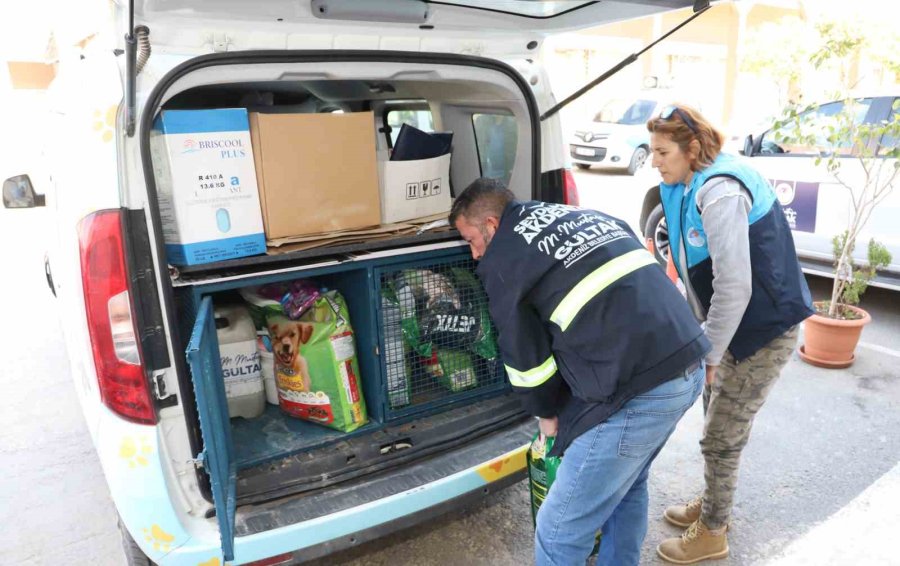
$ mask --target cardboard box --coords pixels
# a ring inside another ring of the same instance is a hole
[[[379,155],[378,169],[382,210],[381,223],[387,224],[429,216],[442,213],[449,213],[451,206],[451,197],[449,187],[450,154],[429,159],[404,161],[388,161],[386,151]]]
[[[375,124],[372,112],[342,114],[274,114],[250,113],[250,124],[265,233],[268,239],[366,227],[380,224],[380,207],[375,149]]]
[[[175,265],[193,265],[265,253],[266,249],[250,136],[247,112],[243,109],[216,109],[212,110],[166,110],[157,118],[151,136],[151,149],[168,263]]]

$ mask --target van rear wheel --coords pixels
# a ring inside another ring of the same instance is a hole
[[[118,526],[122,539],[123,548],[127,566],[156,566],[156,563],[152,562],[144,553],[127,530],[119,518]]]

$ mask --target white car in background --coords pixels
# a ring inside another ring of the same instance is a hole
[[[593,164],[608,169],[624,169],[631,175],[636,174],[646,162],[650,154],[649,143],[649,133],[646,128],[646,122],[652,117],[658,114],[662,108],[670,103],[669,99],[661,97],[655,92],[642,92],[635,98],[618,98],[607,101],[590,122],[579,124],[569,145],[569,152],[573,164],[582,169],[589,169]]]
[[[826,171],[824,163],[815,164],[822,151],[817,147],[789,146],[778,142],[775,129],[771,128],[760,134],[746,137],[742,154],[771,182],[790,224],[798,255],[804,272],[827,277],[832,277],[834,261],[832,239],[846,228],[852,205],[849,192]],[[873,238],[886,246],[892,257],[892,263],[875,277],[871,285],[900,291],[900,196],[895,179],[894,188],[874,210],[858,240],[853,256],[856,263],[866,263],[868,239]],[[665,262],[669,245],[668,234],[660,203],[658,186],[653,186],[645,195],[640,220],[645,238],[652,238],[658,260]],[[855,100],[855,119],[862,124],[870,124],[897,119],[900,109],[895,107],[900,96],[890,95],[861,97]],[[849,184],[862,182],[865,173],[857,158],[842,156],[841,177]],[[807,110],[808,117],[816,121],[842,112],[844,101],[832,101]],[[881,145],[896,145],[899,140],[881,139]],[[893,164],[885,163],[885,170]]]

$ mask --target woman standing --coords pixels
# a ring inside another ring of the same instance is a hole
[[[669,248],[696,318],[705,323],[705,332],[713,346],[706,358],[706,383],[703,396],[705,420],[701,449],[705,460],[705,489],[702,495],[687,503],[667,508],[664,519],[687,530],[681,537],[664,540],[656,550],[663,559],[683,565],[728,556],[727,531],[737,480],[740,455],[748,440],[752,422],[797,343],[798,324],[813,313],[810,294],[799,265],[789,225],[768,181],[737,157],[721,153],[724,138],[701,114],[686,106],[669,106],[646,124],[651,135],[652,163],[661,175],[660,193],[670,239]]]

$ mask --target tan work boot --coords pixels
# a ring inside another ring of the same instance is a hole
[[[677,564],[691,564],[705,560],[726,558],[729,553],[726,531],[728,527],[723,527],[720,534],[714,534],[698,519],[685,532],[682,536],[664,540],[657,548],[657,553],[663,560]]]
[[[702,503],[702,497],[698,497],[682,505],[674,505],[667,508],[664,513],[664,517],[669,523],[682,528],[687,528],[696,521],[700,519]]]

